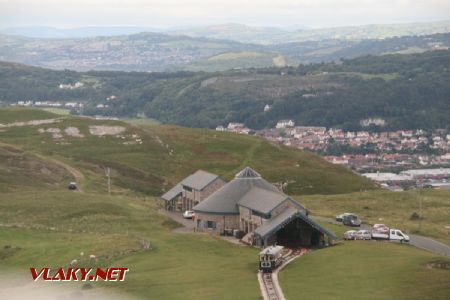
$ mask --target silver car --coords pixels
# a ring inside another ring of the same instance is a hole
[[[371,232],[368,230],[360,230],[355,233],[355,239],[360,240],[371,240],[372,236],[371,237]]]

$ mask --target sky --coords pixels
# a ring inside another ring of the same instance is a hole
[[[154,0],[0,0],[0,27],[48,26],[62,28],[70,28],[92,26],[142,26],[159,28],[193,26],[200,26],[213,24],[236,23],[258,26],[273,26],[280,27],[303,26],[315,28],[346,26],[369,24],[386,24],[450,20],[450,0],[289,0]]]

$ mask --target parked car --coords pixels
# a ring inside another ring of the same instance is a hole
[[[343,216],[343,220],[342,223],[347,226],[356,227],[360,227],[361,223],[361,221],[358,217],[357,215],[353,214],[350,214]]]
[[[388,233],[389,231],[389,227],[388,227],[384,224],[374,224],[372,230],[381,233]]]
[[[344,216],[353,215],[350,213],[344,213],[336,216],[336,221],[338,222],[342,222],[344,217]]]
[[[70,182],[68,186],[68,189],[71,190],[75,190],[77,189],[77,185],[76,182]]]
[[[358,232],[354,230],[349,230],[344,233],[343,239],[346,240],[354,240],[355,238],[355,234]]]
[[[358,230],[355,235],[355,239],[360,240],[371,240],[372,236],[371,231],[367,230]]]
[[[187,219],[191,219],[194,218],[195,214],[195,212],[190,210],[188,210],[183,213],[183,217]]]

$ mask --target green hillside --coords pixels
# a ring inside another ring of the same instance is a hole
[[[383,118],[386,122],[385,130],[446,128],[450,122],[450,109],[448,99],[450,74],[447,67],[450,60],[450,50],[441,50],[405,55],[365,56],[337,63],[302,65],[295,67],[247,69],[209,73],[199,72],[152,73],[126,72],[93,72],[55,71],[8,63],[0,63],[2,74],[0,78],[0,100],[6,104],[22,100],[40,101],[50,99],[56,99],[62,102],[78,101],[85,104],[83,109],[73,109],[75,114],[133,117],[145,115],[164,123],[193,127],[214,128],[219,125],[226,125],[230,122],[242,122],[254,129],[273,127],[280,119],[293,119],[297,125],[339,127],[350,130],[361,130],[360,120],[368,118]],[[218,65],[226,64],[235,59],[240,60],[243,53],[228,53],[216,56],[212,61]],[[84,86],[72,90],[59,88],[60,83],[73,84],[80,81]],[[290,63],[280,57],[271,57],[272,63]],[[259,52],[244,52],[245,55],[260,59]],[[263,111],[265,104],[273,105],[269,112]],[[113,100],[105,100],[112,95],[117,97]],[[108,106],[98,108],[99,104]]]
[[[119,121],[110,121],[55,115],[37,109],[0,109],[0,116],[8,119],[0,130],[0,257],[0,287],[11,297],[28,290],[34,297],[50,294],[60,298],[84,297],[90,299],[260,299],[260,293],[256,276],[258,250],[228,242],[219,237],[202,234],[172,232],[180,225],[158,213],[162,205],[157,195],[188,174],[199,168],[218,173],[229,179],[244,166],[251,165],[271,182],[288,182],[287,193],[300,195],[298,199],[316,214],[327,215],[332,211],[346,208],[353,201],[354,209],[359,199],[355,194],[304,196],[310,194],[339,193],[373,188],[371,184],[346,169],[331,165],[315,155],[272,144],[258,138],[201,129],[188,129],[175,126],[133,125]],[[450,289],[448,281],[442,279],[448,271],[427,268],[427,262],[447,259],[406,246],[383,243],[348,242],[338,246],[308,254],[280,273],[280,279],[287,297],[294,299],[300,294],[323,298],[329,295],[329,291],[307,281],[315,278],[337,280],[332,292],[338,298],[356,289],[360,298],[373,298],[373,290],[360,286],[362,270],[365,283],[375,286],[395,282],[408,291],[414,289],[415,293],[399,293],[388,288],[377,293],[377,299],[391,299],[393,295],[407,299],[421,299],[432,294],[436,300]],[[75,259],[78,267],[126,267],[130,269],[125,281],[116,284],[79,282],[58,285],[57,289],[48,285],[28,287],[30,267],[67,267]],[[112,169],[112,195],[107,194],[104,166]],[[393,193],[367,192],[356,194],[375,199],[391,198]],[[389,259],[389,272],[385,272],[378,260],[371,257],[381,254]],[[66,190],[68,180],[76,180],[80,188],[79,192]],[[325,224],[340,236],[346,228]],[[447,198],[427,192],[429,202]],[[381,202],[384,209],[397,206],[397,201]],[[436,221],[439,216],[430,214],[424,223]],[[446,202],[434,202],[434,209],[440,209]],[[142,245],[150,241],[151,249],[146,251]],[[380,207],[370,204],[374,211],[380,211]],[[302,277],[305,273],[312,275],[307,280]],[[93,254],[98,260],[89,259]]]
[[[333,194],[372,189],[372,184],[343,167],[334,166],[313,154],[275,145],[259,138],[199,129],[189,129],[173,126],[138,126],[116,121],[102,121],[85,118],[53,116],[61,118],[50,124],[7,127],[0,132],[0,141],[4,144],[16,147],[30,156],[36,153],[63,164],[68,163],[83,174],[84,182],[79,182],[85,191],[106,191],[104,169],[109,166],[112,170],[112,180],[116,194],[127,190],[157,196],[184,177],[198,169],[204,169],[221,175],[230,180],[238,171],[248,165],[254,167],[272,182],[288,182],[286,192],[298,194]],[[4,113],[8,113],[11,119],[27,116],[31,120],[35,120],[32,113],[36,113],[36,119],[47,117],[52,114],[46,112],[43,117],[41,110],[13,109],[2,109]]]

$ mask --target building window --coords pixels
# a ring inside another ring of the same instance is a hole
[[[207,221],[207,228],[210,228],[214,230],[216,229],[216,222],[212,221]]]
[[[265,214],[257,211],[252,210],[251,213],[253,215],[258,216],[265,219],[270,219],[271,215],[270,213]]]
[[[183,189],[187,191],[192,192],[192,188],[187,186],[183,186]]]

